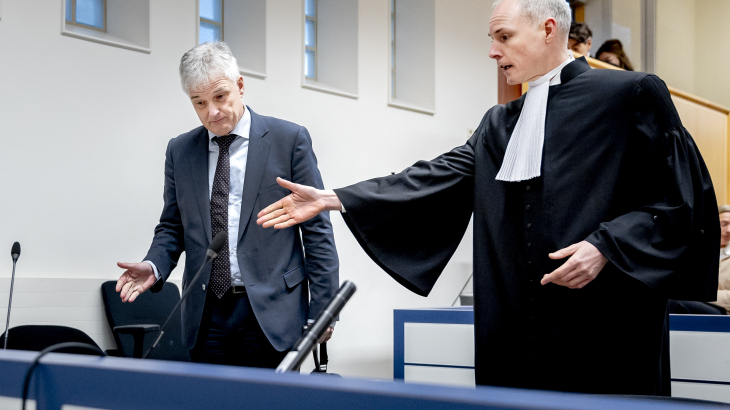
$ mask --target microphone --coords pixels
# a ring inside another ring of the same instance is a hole
[[[153,344],[142,357],[142,359],[147,358],[153,349],[156,348],[159,342],[163,336],[164,332],[170,321],[182,303],[186,298],[202,273],[205,266],[216,258],[221,249],[225,246],[228,238],[228,232],[225,229],[216,235],[208,249],[203,263],[193,278],[188,284],[187,288],[184,290],[180,299],[175,306],[161,328],[157,338]]]
[[[320,312],[312,325],[307,331],[294,345],[291,351],[289,351],[275,371],[277,373],[282,373],[296,369],[301,365],[305,358],[314,348],[328,327],[344,307],[356,290],[356,286],[350,281],[345,281],[338,291],[325,308]]]
[[[3,349],[7,349],[7,344],[9,332],[9,323],[13,292],[14,280],[15,271],[16,263],[20,255],[21,248],[19,242],[14,242],[11,249],[11,255],[13,262],[13,267],[11,280],[11,284],[9,296],[9,302],[7,316],[4,344]]]

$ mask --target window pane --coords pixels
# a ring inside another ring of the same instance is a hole
[[[217,22],[222,22],[222,0],[200,0],[200,17]]]
[[[76,0],[76,22],[100,28],[104,28],[104,0]]]
[[[72,14],[72,1],[74,0],[66,0],[65,7],[65,17],[66,21],[73,21]]]
[[[316,17],[316,0],[305,0],[305,15],[311,17]]]
[[[206,42],[211,42],[221,40],[221,28],[213,24],[202,22],[200,23],[199,38],[199,44]]]
[[[316,36],[315,32],[316,28],[314,20],[306,19],[305,26],[305,46],[315,48],[316,46]]]
[[[315,52],[312,50],[305,50],[305,77],[316,79],[315,66]]]

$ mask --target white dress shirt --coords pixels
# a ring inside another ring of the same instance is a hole
[[[230,168],[230,179],[228,209],[228,238],[232,286],[243,286],[244,284],[237,257],[237,248],[243,187],[244,183],[248,151],[251,117],[249,110],[245,109],[244,114],[230,134],[236,136],[229,148]],[[209,187],[209,201],[212,195],[212,188],[219,155],[219,148],[217,143],[212,140],[216,135],[208,130],[209,143],[208,147],[209,153],[208,165]],[[151,261],[144,261],[151,265],[158,281],[160,277],[158,269]]]

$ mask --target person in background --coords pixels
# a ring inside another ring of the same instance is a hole
[[[720,307],[730,314],[730,250],[728,246],[730,242],[730,205],[724,205],[719,208],[719,215],[721,226],[721,244],[719,276],[717,301],[711,303]]]
[[[568,49],[587,57],[590,57],[589,53],[592,45],[592,33],[587,24],[580,22],[573,22],[571,24],[568,41]]]
[[[624,69],[628,71],[634,71],[633,67],[628,57],[624,51],[622,44],[618,39],[612,39],[607,41],[597,50],[596,56],[599,60]]]

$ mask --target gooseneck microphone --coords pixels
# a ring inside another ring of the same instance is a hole
[[[15,242],[12,246],[11,252],[11,256],[13,261],[13,268],[12,273],[8,308],[6,326],[5,334],[4,343],[3,349],[7,349],[7,344],[9,332],[9,323],[12,300],[14,281],[16,263],[19,257],[21,251],[19,242]]]
[[[356,290],[356,286],[350,281],[345,281],[326,307],[319,313],[314,322],[308,329],[306,333],[298,340],[284,358],[274,372],[281,373],[298,369],[301,364],[313,349],[328,327],[334,320]]]
[[[164,334],[164,332],[170,321],[177,311],[181,304],[187,297],[202,273],[205,266],[216,258],[221,249],[225,246],[228,236],[228,232],[225,229],[216,235],[208,249],[203,263],[191,281],[187,284],[187,288],[183,292],[181,297],[162,326],[158,337],[152,345],[142,357],[144,360],[158,344]]]

